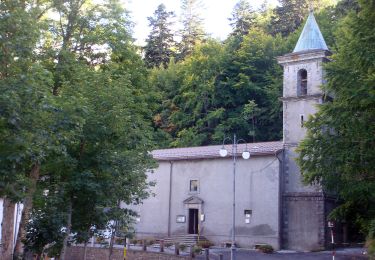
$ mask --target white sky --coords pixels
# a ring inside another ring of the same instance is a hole
[[[174,11],[178,17],[180,10],[181,3],[180,0],[123,0],[125,4],[126,9],[130,11],[131,13],[132,20],[135,24],[133,37],[137,38],[137,43],[143,45],[150,31],[148,23],[147,17],[152,16],[158,5],[162,3],[166,6],[167,11]],[[228,19],[231,15],[233,8],[238,1],[239,0],[202,0],[204,7],[202,11],[202,18],[204,19],[206,32],[215,38],[224,40],[231,30]],[[265,1],[263,0],[248,0],[251,5],[256,9]],[[277,5],[277,0],[268,0],[267,2],[273,5]]]

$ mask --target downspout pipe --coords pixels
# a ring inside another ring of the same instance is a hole
[[[278,238],[279,236],[279,245],[280,249],[282,249],[284,245],[283,244],[283,233],[284,213],[284,200],[283,196],[284,192],[284,186],[285,162],[285,150],[283,149],[276,152],[275,155],[279,162],[279,207],[278,211],[279,227],[278,234],[279,232]]]
[[[172,195],[172,185],[173,167],[173,163],[174,162],[170,161],[170,165],[169,180],[169,187],[168,210],[168,229],[167,234],[168,232],[168,237],[172,236],[171,235],[171,213]]]

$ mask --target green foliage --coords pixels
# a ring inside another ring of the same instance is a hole
[[[206,35],[203,28],[203,20],[200,15],[202,7],[202,0],[182,0],[181,11],[182,9],[182,25],[183,27],[181,31],[180,30],[181,40],[178,46],[179,51],[178,58],[179,60],[183,59],[187,56],[190,55],[193,50],[195,45],[201,43]]]
[[[129,34],[129,22],[126,13],[117,1],[109,1],[97,6],[89,1],[76,0],[67,2],[55,1],[47,8],[60,15],[59,20],[49,20],[43,15],[42,5],[37,8],[10,1],[1,2],[0,34],[10,36],[0,38],[1,55],[0,110],[0,158],[1,164],[0,193],[19,201],[24,197],[25,188],[31,181],[28,174],[33,163],[38,162],[42,165],[34,196],[34,204],[26,238],[27,248],[39,254],[48,246],[52,255],[57,255],[65,245],[64,239],[72,232],[74,241],[83,242],[104,228],[124,232],[129,231],[135,212],[119,208],[119,201],[128,204],[139,203],[148,196],[149,184],[146,180],[146,171],[155,166],[148,153],[153,147],[154,130],[151,124],[151,109],[155,108],[153,90],[145,83],[147,76],[146,69]],[[34,18],[39,15],[40,20]]]
[[[155,166],[148,153],[157,141],[158,147],[202,145],[220,143],[227,133],[234,132],[246,140],[264,141],[280,139],[282,122],[281,104],[282,72],[274,57],[291,51],[296,42],[307,12],[306,1],[281,1],[281,6],[272,11],[269,7],[255,13],[243,0],[236,5],[231,19],[233,32],[224,43],[204,38],[198,7],[199,1],[184,1],[184,26],[178,62],[174,60],[176,48],[171,31],[171,14],[161,4],[149,20],[152,28],[145,49],[145,65],[139,55],[140,49],[133,44],[129,18],[119,1],[105,1],[99,4],[94,1],[76,0],[58,1],[1,1],[0,6],[0,111],[0,194],[19,202],[27,194],[33,181],[29,176],[30,169],[36,162],[42,166],[37,183],[31,220],[28,224],[27,247],[38,254],[47,249],[50,255],[59,255],[70,233],[75,242],[87,242],[92,235],[102,235],[101,231],[107,228],[119,234],[130,234],[135,212],[119,208],[119,200],[128,204],[139,203],[148,196],[150,183],[146,180],[146,170]],[[318,1],[317,18],[329,46],[339,50],[333,57],[335,62],[327,66],[328,84],[326,91],[335,95],[334,101],[321,106],[320,112],[308,124],[308,139],[302,143],[300,161],[307,183],[321,182],[327,190],[336,191],[345,202],[334,214],[354,220],[366,232],[374,215],[373,150],[374,88],[374,14],[372,1],[361,1],[361,10],[355,0],[343,0],[335,7],[327,7],[331,1]],[[59,19],[48,17],[48,12],[56,14]],[[348,13],[350,17],[340,22]]]
[[[202,254],[202,247],[201,247],[197,245],[196,244],[193,248],[193,252],[196,254]]]
[[[255,12],[251,7],[248,1],[243,0],[239,0],[236,4],[232,12],[232,17],[228,20],[232,23],[230,24],[232,27],[232,31],[231,35],[236,36],[242,36],[248,34],[249,30],[254,26],[257,14]]]
[[[166,8],[164,4],[160,4],[157,8],[154,13],[154,17],[148,17],[149,23],[151,27],[151,31],[146,41],[146,45],[144,48],[144,58],[146,65],[150,68],[154,67],[158,67],[162,64],[165,68],[170,60],[174,55],[174,50],[175,44],[171,30],[172,23],[171,20],[175,13],[166,11]]]
[[[39,6],[28,9],[18,1],[5,1],[0,4],[1,12],[0,26],[1,34],[8,37],[0,37],[1,60],[0,67],[0,93],[0,162],[1,166],[0,173],[0,195],[9,197],[17,201],[23,198],[26,188],[29,184],[28,173],[33,163],[45,161],[50,152],[61,153],[61,148],[57,144],[59,137],[55,136],[55,129],[51,126],[55,125],[56,104],[51,95],[52,74],[34,61],[34,48],[40,37],[39,30],[41,25],[35,17],[40,11]]]
[[[179,244],[179,250],[184,251],[187,249],[187,245],[183,244]]]
[[[265,245],[260,245],[256,247],[256,249],[264,253],[270,254],[274,252],[274,250],[272,246],[267,244],[263,244]]]
[[[274,9],[274,13],[272,17],[269,26],[269,30],[272,35],[280,34],[285,37],[300,27],[307,16],[310,2],[312,3],[312,8],[317,12],[322,9],[332,5],[336,2],[333,0],[317,0],[313,1],[301,0],[281,0],[280,5]]]
[[[369,228],[369,232],[367,238],[366,244],[367,250],[369,257],[370,260],[371,260],[375,259],[375,219],[373,219],[370,223]]]
[[[160,109],[154,118],[156,124],[170,134],[173,139],[172,146],[204,145],[221,142],[226,133],[234,131],[247,140],[273,140],[281,137],[281,103],[277,100],[281,93],[281,68],[276,64],[275,56],[286,51],[280,36],[275,38],[258,29],[251,29],[238,46],[235,37],[224,45],[212,40],[197,46],[191,55],[182,62],[169,64],[169,68],[154,70],[151,79],[152,84],[156,85],[161,91],[163,101]]]
[[[342,22],[337,34],[337,53],[332,56],[333,61],[326,66],[328,83],[324,88],[326,93],[333,96],[333,100],[320,105],[317,113],[305,124],[308,130],[306,139],[300,145],[298,150],[300,154],[298,162],[304,174],[304,182],[309,183],[321,183],[326,191],[337,193],[344,203],[334,211],[333,216],[338,219],[345,219],[356,224],[366,235],[369,228],[369,221],[375,217],[375,187],[374,172],[375,166],[374,162],[375,128],[373,123],[375,119],[375,67],[374,63],[375,55],[374,41],[375,33],[373,24],[375,23],[374,1],[360,1],[361,11],[358,13],[352,12]]]
[[[202,248],[209,248],[214,245],[211,241],[205,240],[201,241],[198,241],[197,246],[201,247]]]

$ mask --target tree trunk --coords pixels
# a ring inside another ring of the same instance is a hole
[[[26,259],[32,259],[32,254],[29,252],[27,255],[25,252],[25,247],[23,242],[26,238],[26,226],[30,219],[30,216],[33,205],[33,196],[35,192],[37,183],[40,173],[40,163],[35,163],[32,168],[30,172],[29,178],[31,182],[30,187],[23,202],[23,209],[20,223],[19,230],[16,242],[15,251],[15,258],[17,259],[21,258]]]
[[[3,203],[3,219],[1,227],[2,230],[1,235],[2,233],[1,241],[2,245],[1,256],[0,258],[4,260],[12,260],[13,258],[13,252],[14,234],[15,204],[5,197],[4,196]]]
[[[112,260],[113,249],[115,237],[116,234],[118,229],[118,221],[116,220],[114,220],[112,230],[110,241],[109,250],[108,260]],[[120,202],[121,204],[120,200],[118,200],[117,205],[118,208],[120,208]]]
[[[114,228],[112,228],[111,232],[112,230],[110,241],[109,247],[109,251],[108,260],[112,260],[113,248],[115,236],[116,230],[116,223]]]
[[[89,242],[85,241],[84,246],[84,253],[83,260],[86,260],[87,256],[87,243]]]
[[[68,209],[67,222],[66,233],[63,241],[63,245],[62,250],[60,256],[60,260],[65,260],[65,256],[68,244],[69,237],[71,232],[72,218],[72,202],[71,199],[68,203]]]

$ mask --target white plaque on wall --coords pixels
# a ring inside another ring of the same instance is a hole
[[[182,215],[177,215],[176,220],[177,223],[185,223],[186,221],[186,216]]]

